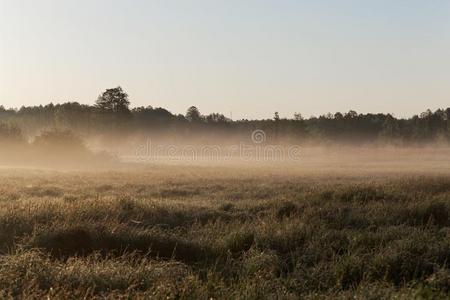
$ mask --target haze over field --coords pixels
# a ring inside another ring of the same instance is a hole
[[[398,299],[450,299],[450,1],[279,0],[151,0],[0,0],[0,299],[288,299]]]
[[[346,170],[354,172],[367,171],[408,172],[440,172],[448,170],[448,160],[450,137],[450,108],[426,111],[408,118],[396,118],[390,114],[360,114],[355,111],[322,115],[318,117],[304,118],[299,112],[290,118],[281,118],[276,111],[272,119],[234,121],[219,113],[203,115],[196,106],[189,107],[185,115],[173,114],[164,108],[144,107],[131,108],[128,94],[120,87],[105,90],[93,105],[84,105],[74,102],[25,107],[18,110],[0,107],[0,161],[10,166],[25,167],[106,167],[123,167],[131,163],[197,163],[222,164],[248,163],[280,165],[289,164],[304,170]]]

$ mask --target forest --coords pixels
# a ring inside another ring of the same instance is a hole
[[[212,113],[204,116],[196,106],[190,106],[185,115],[172,113],[162,107],[131,107],[128,94],[120,87],[105,90],[93,105],[89,105],[72,102],[34,106],[23,106],[19,108],[6,108],[0,105],[0,135],[3,141],[24,138],[33,138],[43,132],[55,129],[69,131],[79,136],[87,138],[95,136],[114,137],[134,136],[161,137],[172,139],[194,140],[204,142],[219,136],[232,140],[248,138],[253,130],[259,129],[264,130],[267,135],[267,143],[330,143],[360,145],[379,143],[385,145],[407,146],[437,143],[444,144],[450,142],[450,108],[426,111],[408,118],[398,118],[388,113],[373,113],[361,114],[355,111],[330,113],[306,118],[299,112],[293,112],[292,118],[280,118],[276,111],[272,119],[252,120],[247,119],[233,120],[220,113]]]

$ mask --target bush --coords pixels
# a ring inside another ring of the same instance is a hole
[[[42,152],[60,153],[75,154],[86,154],[89,152],[82,139],[77,136],[69,131],[65,131],[56,130],[44,132],[40,135],[36,137],[33,143],[34,147]]]
[[[33,157],[37,163],[41,164],[41,163],[60,166],[62,165],[71,167],[74,166],[78,167],[88,163],[89,165],[94,164],[97,166],[99,164],[104,164],[114,162],[111,156],[105,152],[97,154],[92,153],[85,144],[81,138],[70,131],[64,130],[50,130],[52,131],[47,131],[36,137],[32,144]]]

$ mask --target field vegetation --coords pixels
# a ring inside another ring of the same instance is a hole
[[[0,171],[0,297],[30,299],[91,298],[220,299],[296,298],[317,299],[340,298],[344,299],[421,298],[448,299],[450,292],[450,175],[413,172],[369,172],[356,175],[346,171],[325,174],[299,171],[293,167],[279,166],[183,165],[151,165],[97,172],[20,170],[4,169]]]

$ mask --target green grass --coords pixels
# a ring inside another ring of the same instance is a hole
[[[0,298],[116,298],[247,299],[270,298],[296,299],[300,297],[315,299],[341,298],[374,299],[394,298],[405,299],[449,299],[450,292],[450,176],[375,174],[353,176],[349,174],[317,175],[282,170],[250,168],[154,166],[148,169],[95,173],[12,170],[0,170]]]

